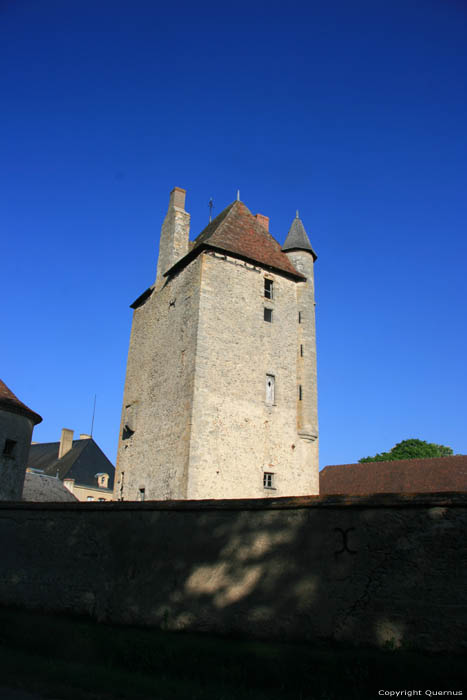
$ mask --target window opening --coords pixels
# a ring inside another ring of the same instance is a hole
[[[145,499],[145,488],[140,488],[139,491],[139,499],[140,501],[144,501]]]
[[[301,324],[302,320],[301,313],[299,310],[298,315],[298,323]]]
[[[300,347],[300,356],[303,357],[303,344],[301,344]]]
[[[266,472],[263,475],[263,487],[266,489],[273,489],[274,487],[274,473]]]
[[[266,378],[266,403],[269,405],[274,405],[275,401],[275,376],[267,373]]]
[[[16,441],[10,439],[6,439],[4,445],[3,454],[7,456],[13,456],[15,447],[17,443]]]
[[[299,385],[299,400],[302,401],[303,392],[302,391],[302,385]]]
[[[264,294],[265,298],[269,299],[273,299],[273,281],[269,279],[265,278],[264,281]]]
[[[272,313],[273,313],[272,309],[266,308],[265,306],[264,311],[264,321],[271,323],[272,323]]]

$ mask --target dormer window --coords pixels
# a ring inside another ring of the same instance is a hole
[[[273,281],[269,279],[265,278],[264,281],[264,297],[268,299],[273,299]]]

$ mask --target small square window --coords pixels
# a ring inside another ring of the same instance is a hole
[[[272,323],[272,318],[273,310],[265,307],[264,310],[264,321],[271,323]]]
[[[273,281],[269,279],[265,278],[264,281],[264,294],[265,298],[269,299],[273,299]]]
[[[265,472],[263,475],[263,487],[266,489],[273,489],[274,487],[274,473]]]
[[[10,439],[6,439],[4,445],[3,453],[4,455],[12,457],[13,456],[15,447],[17,443],[16,441]]]

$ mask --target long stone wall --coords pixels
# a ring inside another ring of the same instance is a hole
[[[466,651],[466,537],[467,494],[435,494],[419,496],[316,497],[239,501],[32,504],[0,503],[0,604],[50,611],[89,615],[96,620],[148,625],[176,630],[192,630],[289,640],[340,641],[358,645],[385,646],[444,651]]]

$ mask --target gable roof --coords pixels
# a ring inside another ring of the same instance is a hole
[[[467,492],[467,455],[455,455],[445,457],[389,461],[326,466],[320,473],[320,495],[342,494],[360,495],[378,493],[416,493],[453,492]]]
[[[188,254],[176,262],[164,275],[168,276],[192,261],[199,253],[206,249],[214,249],[264,266],[284,273],[299,281],[306,279],[295,268],[282,250],[279,244],[266,229],[241,201],[234,201],[215,218],[199,235],[194,241]]]
[[[312,255],[315,262],[317,258],[317,255],[313,249],[303,224],[298,215],[298,210],[297,214],[291,225],[285,242],[282,247],[282,251],[293,250],[308,250]]]
[[[53,477],[58,476],[61,481],[65,478],[74,479],[77,485],[97,487],[97,482],[95,475],[99,473],[105,473],[109,474],[108,490],[113,488],[115,468],[92,438],[87,439],[74,440],[71,448],[62,458],[58,460],[59,442],[31,444],[27,467],[43,470],[45,474]]]
[[[42,474],[30,472],[26,472],[23,488],[22,497],[22,501],[47,502],[76,502],[78,500],[63,484],[58,478]]]
[[[0,409],[7,410],[7,411],[23,415],[33,421],[33,424],[36,425],[42,421],[42,417],[30,409],[16,397],[16,396],[6,385],[1,379],[0,382]]]

